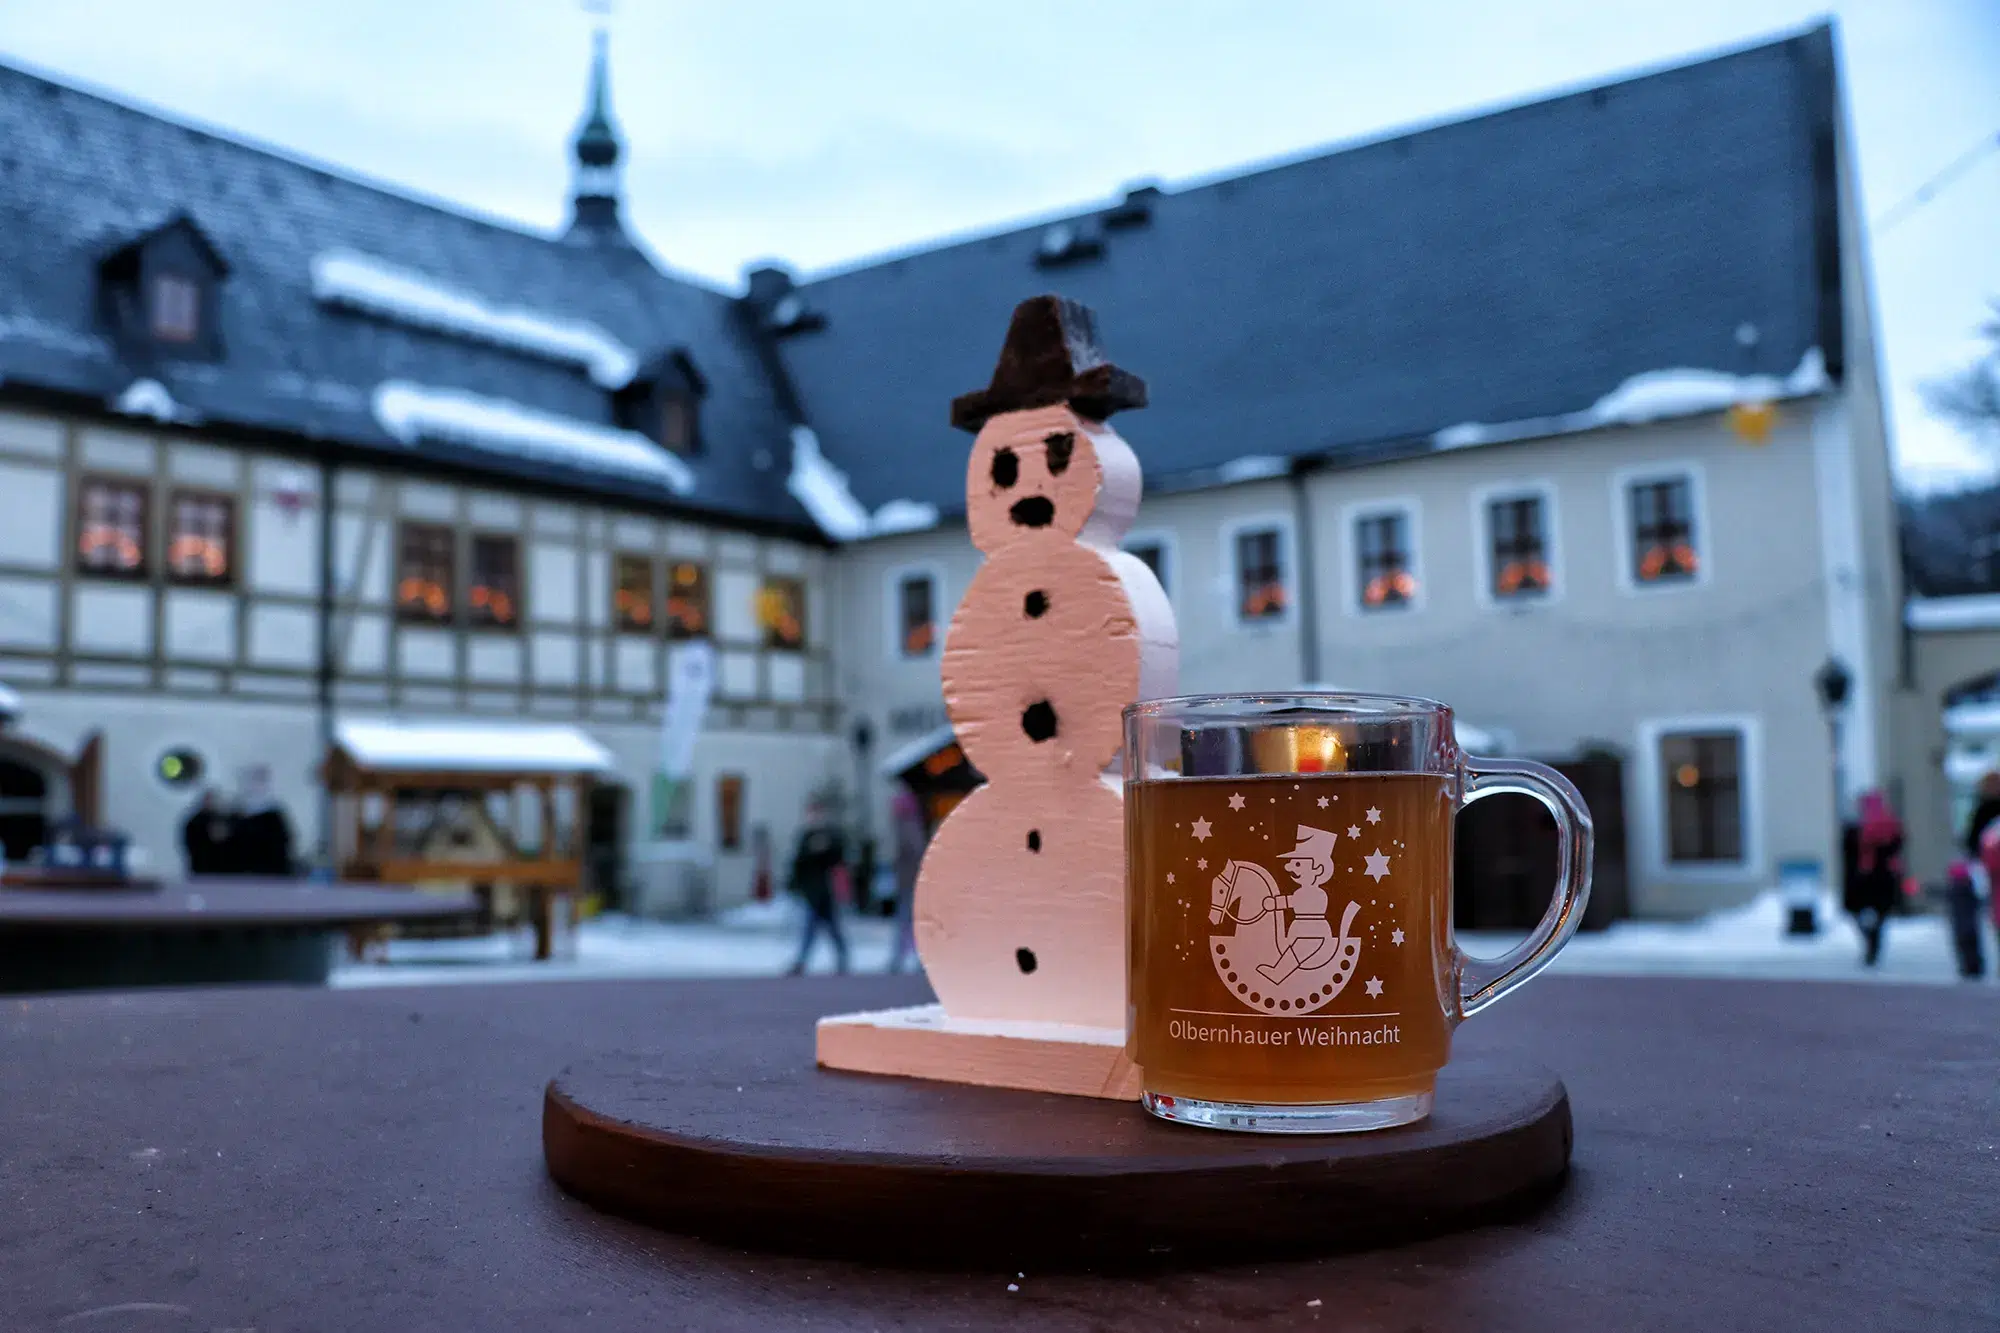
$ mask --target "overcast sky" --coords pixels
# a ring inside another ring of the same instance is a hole
[[[614,104],[627,142],[629,214],[657,251],[676,267],[733,285],[748,261],[777,256],[806,271],[1112,195],[1123,182],[1152,175],[1167,184],[1587,83],[1794,29],[1831,10],[1838,15],[1867,216],[1877,220],[1959,154],[2000,130],[2000,0],[1270,0],[1266,3],[1172,0],[622,0],[611,19]],[[456,203],[546,229],[562,222],[567,186],[565,143],[580,109],[591,19],[562,0],[0,0],[0,57]],[[1930,202],[1870,239],[1897,441],[1905,480],[1923,484],[1976,467],[1978,454],[1923,411],[1915,385],[1971,355],[1985,299],[2000,295],[2000,153],[1992,153]]]

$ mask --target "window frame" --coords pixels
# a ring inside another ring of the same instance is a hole
[[[1474,548],[1474,586],[1480,606],[1491,610],[1521,611],[1558,602],[1566,591],[1559,507],[1554,483],[1544,478],[1500,483],[1475,488],[1470,499]],[[1549,587],[1537,596],[1498,596],[1494,590],[1495,556],[1491,509],[1494,503],[1530,498],[1540,499],[1543,515],[1543,552],[1550,576]]]
[[[760,606],[753,605],[753,621],[757,629],[757,646],[760,651],[804,654],[809,651],[811,640],[811,627],[809,615],[809,589],[805,576],[759,571],[755,595],[759,602],[778,585],[796,586],[799,632],[798,643],[789,644],[773,640],[773,629],[763,624]]]
[[[1699,462],[1683,458],[1617,469],[1611,477],[1611,495],[1617,585],[1622,593],[1635,596],[1665,595],[1706,586],[1714,576],[1715,553],[1706,495],[1705,472]],[[1698,566],[1692,578],[1647,582],[1639,580],[1634,566],[1635,536],[1630,492],[1634,485],[1685,478],[1690,490],[1690,517]]]
[[[464,625],[468,630],[496,633],[516,633],[520,632],[525,602],[525,576],[522,538],[518,533],[489,530],[475,530],[467,533],[465,543]],[[481,577],[479,557],[482,544],[506,542],[511,550],[511,576],[513,587],[507,591],[513,614],[504,621],[478,605],[474,595],[484,584]]]
[[[1227,624],[1238,630],[1261,631],[1291,627],[1296,624],[1299,587],[1297,548],[1292,515],[1278,511],[1268,511],[1230,519],[1220,527],[1224,581],[1222,590],[1227,610]],[[1258,618],[1244,618],[1239,540],[1242,536],[1266,530],[1276,532],[1281,586],[1285,592],[1284,606],[1278,615]]]
[[[660,604],[662,632],[670,643],[714,639],[714,568],[711,561],[688,556],[668,556],[664,562]],[[690,633],[677,630],[671,608],[674,596],[674,575],[676,566],[690,565],[700,572],[702,626]]]
[[[72,531],[69,546],[69,565],[79,579],[99,579],[120,582],[148,582],[151,578],[154,566],[154,486],[149,479],[106,473],[86,473],[78,476],[72,510]],[[87,497],[96,486],[137,493],[140,502],[138,516],[140,560],[135,567],[128,569],[101,568],[84,564],[82,552]]]
[[[157,269],[146,275],[143,297],[145,325],[149,337],[155,342],[174,347],[190,347],[200,343],[204,335],[205,306],[203,284],[199,278],[176,269]],[[166,312],[165,294],[171,288],[185,293],[188,322],[183,326],[170,326],[163,321]]]
[[[1348,618],[1362,620],[1390,618],[1422,612],[1428,607],[1429,583],[1425,561],[1421,503],[1415,496],[1387,496],[1347,503],[1340,511],[1341,568],[1339,572],[1343,608]],[[1407,547],[1405,568],[1416,584],[1414,595],[1403,603],[1370,607],[1362,599],[1360,526],[1363,521],[1398,514],[1405,522]]]
[[[930,562],[899,564],[886,570],[884,580],[885,648],[890,660],[896,662],[917,662],[934,660],[940,657],[949,617],[945,613],[944,579],[940,567]],[[917,579],[926,580],[931,586],[931,621],[934,631],[930,647],[922,653],[907,653],[903,639],[902,610],[902,590],[905,583]]]
[[[1639,817],[1634,823],[1639,832],[1647,878],[1666,883],[1732,882],[1758,878],[1767,870],[1762,727],[1759,716],[1743,714],[1707,714],[1645,719],[1639,723],[1635,782]],[[1678,862],[1671,860],[1671,828],[1664,777],[1663,739],[1682,734],[1735,732],[1738,736],[1738,785],[1742,858],[1725,862]]]
[[[613,549],[611,556],[610,585],[611,603],[609,614],[613,632],[623,635],[652,637],[664,635],[666,623],[658,557],[649,553]],[[622,573],[635,564],[646,570],[646,596],[648,623],[640,624],[630,621],[620,603],[624,589]]]
[[[402,518],[397,522],[394,575],[391,589],[393,617],[398,625],[422,628],[448,628],[457,625],[462,600],[459,596],[458,576],[460,561],[458,531],[453,524],[431,520]],[[448,563],[444,585],[446,606],[443,612],[434,614],[411,607],[404,597],[402,590],[407,577],[407,561],[410,534],[419,531],[445,534],[448,539],[446,547]]]
[[[1170,604],[1177,605],[1176,590],[1181,578],[1178,545],[1174,530],[1161,528],[1130,530],[1120,542],[1118,547],[1129,554],[1135,554],[1134,546],[1155,545],[1160,549],[1162,570],[1155,573]]]
[[[237,585],[240,568],[240,533],[238,496],[230,492],[210,487],[175,486],[168,493],[164,531],[165,548],[162,554],[162,570],[165,581],[172,586],[207,588],[232,588]],[[173,562],[173,547],[178,538],[177,524],[182,501],[199,501],[220,504],[224,514],[224,542],[225,564],[223,572],[216,576],[190,575],[176,572]]]

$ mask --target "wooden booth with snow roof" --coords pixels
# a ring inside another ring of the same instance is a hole
[[[532,921],[537,959],[551,957],[557,923],[574,924],[577,899],[585,889],[584,849],[590,786],[597,775],[612,769],[611,755],[578,728],[552,725],[349,721],[338,724],[325,767],[325,779],[333,804],[334,860],[342,879],[409,884],[419,890],[472,891],[482,900],[486,927]]]

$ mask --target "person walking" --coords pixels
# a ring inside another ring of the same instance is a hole
[[[1864,937],[1864,964],[1869,967],[1878,965],[1886,920],[1898,905],[1902,884],[1901,857],[1904,839],[1904,828],[1879,788],[1861,794],[1858,803],[1859,822],[1845,829],[1843,851],[1848,870],[1844,906],[1853,916]]]
[[[894,853],[893,868],[897,895],[895,913],[895,940],[887,970],[891,974],[903,972],[905,963],[915,952],[914,929],[914,903],[917,878],[929,836],[917,798],[908,788],[899,786],[891,800],[891,816]]]
[[[848,948],[838,917],[836,881],[845,868],[845,843],[829,801],[816,795],[807,805],[804,824],[791,864],[787,885],[790,891],[801,898],[807,908],[798,953],[786,975],[803,975],[814,943],[822,929],[828,934],[835,952],[837,971],[848,972]]]
[[[1964,837],[1964,845],[1967,856],[1976,864],[1985,864],[1989,850],[1985,844],[1987,832],[2000,823],[2000,769],[1983,774],[1976,789],[1977,800],[1968,820]],[[1988,893],[1992,893],[1996,885],[1989,882]],[[1989,865],[1989,876],[1998,873]]]

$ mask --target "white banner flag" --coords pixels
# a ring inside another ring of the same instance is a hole
[[[715,685],[715,663],[713,646],[706,640],[691,640],[671,645],[668,654],[668,690],[661,736],[661,772],[671,780],[685,779],[691,767],[693,750]]]

